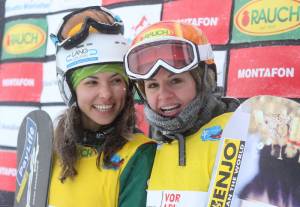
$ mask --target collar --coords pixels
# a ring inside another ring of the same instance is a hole
[[[111,126],[110,127],[106,127],[98,131],[96,131],[84,130],[83,134],[83,138],[77,142],[79,144],[84,146],[93,147],[97,149],[102,146],[108,136],[110,136],[115,131],[115,127]]]

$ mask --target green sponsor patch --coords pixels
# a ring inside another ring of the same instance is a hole
[[[39,58],[44,57],[46,53],[47,31],[47,22],[45,18],[39,18],[35,19],[17,20],[6,23],[5,28],[2,44],[3,46],[1,58],[3,60],[7,59],[28,58]]]
[[[274,40],[299,39],[300,33],[300,2],[291,0],[267,0],[263,1],[259,0],[242,0],[238,1],[235,1],[234,21],[233,22],[232,39],[231,43],[236,43],[257,41]]]

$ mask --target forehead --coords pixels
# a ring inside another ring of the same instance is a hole
[[[89,78],[102,78],[100,79],[110,78],[118,76],[123,77],[119,74],[114,72],[100,72],[93,74],[89,76],[86,77]]]
[[[148,80],[161,80],[168,79],[174,77],[191,78],[192,78],[192,76],[190,72],[189,71],[181,73],[179,73],[177,74],[170,71],[166,69],[162,68],[153,76],[153,77]],[[147,81],[146,79],[145,81]]]

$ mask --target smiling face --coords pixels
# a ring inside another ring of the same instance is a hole
[[[196,96],[197,92],[196,87],[196,83],[192,76],[190,72],[178,74],[171,73],[164,69],[160,69],[158,73],[152,78],[144,81],[145,91],[146,98],[149,105],[152,109],[161,115],[168,117],[174,117],[180,113]]]
[[[123,108],[125,103],[126,97],[126,93],[127,87],[125,82],[121,75],[111,72],[102,72],[88,77],[82,80],[76,88],[77,101],[80,109],[83,113],[83,119],[82,121],[85,128],[92,130],[98,130],[101,126],[109,124],[113,122]]]

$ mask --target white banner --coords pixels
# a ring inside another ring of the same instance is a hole
[[[33,14],[37,14],[48,13],[50,10],[52,0],[21,0],[23,1],[15,0],[6,0],[5,9],[5,17],[15,16],[18,15]]]
[[[13,107],[5,106],[0,106],[0,146],[16,147],[17,145],[17,140],[19,128],[21,124],[24,117],[30,112],[34,110],[38,109],[38,107],[27,107],[15,106],[17,107],[11,106]]]
[[[153,23],[160,21],[160,17],[162,8],[162,4],[157,4],[153,5],[145,5],[133,6],[123,7],[111,10],[116,14],[120,16],[124,23],[125,29],[125,37],[131,42],[134,36],[138,34],[141,30]]]

